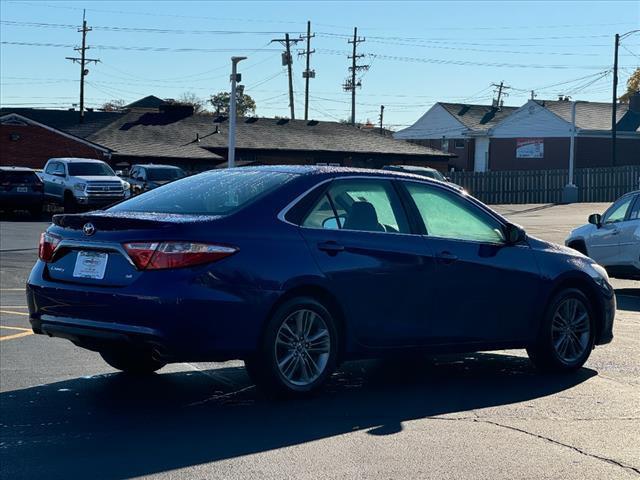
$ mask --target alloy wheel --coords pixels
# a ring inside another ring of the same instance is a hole
[[[568,364],[570,364],[581,358],[589,347],[590,333],[591,326],[588,308],[582,301],[576,298],[567,298],[557,306],[553,318],[551,328],[552,340],[554,349],[560,360]]]
[[[325,370],[330,357],[331,339],[328,327],[322,317],[314,311],[307,309],[301,309],[295,311],[286,317],[277,332],[275,354],[278,368],[282,376],[291,384],[297,386],[307,386],[319,378]]]

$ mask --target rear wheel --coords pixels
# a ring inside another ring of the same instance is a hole
[[[244,361],[248,374],[258,386],[269,393],[277,396],[306,394],[318,389],[326,380],[336,367],[338,348],[338,335],[334,318],[326,308],[314,299],[306,297],[298,297],[288,301],[278,308],[269,321],[257,353]]]
[[[579,289],[566,289],[557,294],[552,300],[548,308],[536,343],[527,349],[528,355],[536,367],[548,371],[570,371],[579,369],[587,360],[593,348],[595,339],[595,316],[590,303],[587,298]]]
[[[154,359],[149,351],[140,351],[129,348],[101,351],[100,354],[105,361],[107,363],[114,368],[130,374],[150,374],[164,367],[167,363]]]

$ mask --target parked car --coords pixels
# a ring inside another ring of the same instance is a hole
[[[1,166],[0,169],[0,209],[7,211],[11,210],[27,210],[32,216],[39,216],[42,212],[44,194],[43,183],[33,169],[22,167]]]
[[[41,176],[44,186],[45,200],[52,203],[62,204],[66,212],[72,212],[82,208],[100,208],[117,202],[129,196],[130,192],[130,184],[118,177],[108,164],[100,160],[79,158],[51,158],[46,164]]]
[[[127,180],[131,185],[132,193],[136,194],[153,189],[186,176],[185,172],[179,167],[168,165],[145,164],[143,165],[134,165],[130,170]]]
[[[565,242],[566,245],[588,256],[606,268],[610,275],[621,278],[640,279],[640,190],[624,194],[601,215],[597,213],[590,215],[587,224],[576,229],[571,232]]]
[[[77,346],[98,351],[109,365],[126,372],[150,373],[170,362],[243,359],[251,377],[262,387],[283,394],[302,394],[317,389],[343,360],[398,354],[408,351],[459,352],[525,347],[536,366],[553,371],[571,371],[583,366],[594,346],[611,342],[616,299],[605,269],[580,253],[532,237],[472,197],[444,183],[391,171],[305,166],[276,166],[213,170],[162,186],[102,211],[71,215],[56,215],[41,239],[39,257],[28,279],[27,296],[33,332],[72,340]]]

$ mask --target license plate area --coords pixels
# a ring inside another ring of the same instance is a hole
[[[28,192],[28,188],[26,187],[17,187],[17,192],[20,193],[26,193]]]
[[[92,251],[79,251],[77,255],[73,273],[73,278],[84,278],[98,280],[102,280],[104,277],[109,256],[108,253]]]

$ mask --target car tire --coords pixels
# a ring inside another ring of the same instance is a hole
[[[150,374],[164,367],[166,363],[153,358],[150,351],[140,350],[126,349],[110,350],[101,351],[100,354],[106,363],[116,369],[126,373],[139,375]]]
[[[309,297],[297,297],[287,301],[277,308],[269,320],[254,356],[244,359],[247,372],[256,385],[270,396],[281,397],[302,396],[318,390],[336,368],[337,364],[339,338],[335,320],[329,310],[316,300]]]
[[[575,371],[582,367],[588,358],[594,346],[595,338],[595,313],[588,299],[582,291],[574,288],[568,288],[560,292],[553,297],[548,306],[535,343],[527,348],[528,355],[533,364],[540,370],[550,372],[564,372]]]

